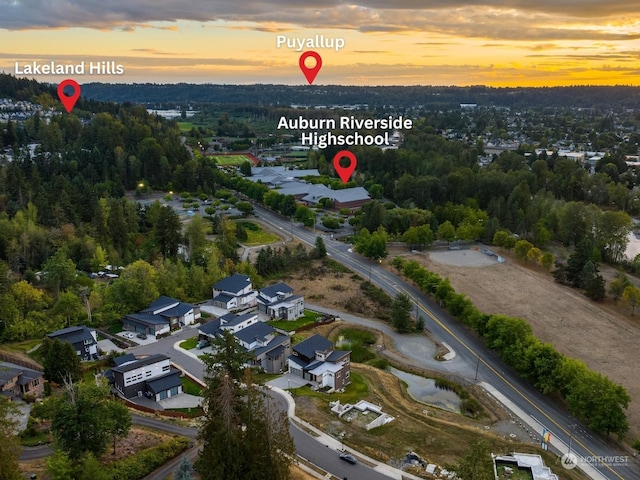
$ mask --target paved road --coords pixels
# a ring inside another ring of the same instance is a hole
[[[462,376],[469,381],[480,383],[485,382],[491,385],[509,401],[516,405],[529,418],[523,419],[529,423],[534,422],[539,426],[539,433],[544,426],[551,431],[554,439],[563,443],[561,454],[566,452],[563,447],[571,444],[573,452],[583,458],[627,456],[618,445],[593,433],[522,379],[499,359],[495,353],[487,349],[479,338],[466,329],[446,312],[410,284],[376,264],[350,251],[349,245],[325,237],[328,255],[374,283],[393,296],[400,292],[405,292],[413,299],[426,322],[426,328],[440,341],[445,342],[453,348],[457,355],[457,362],[441,362],[441,368]],[[591,473],[594,478],[629,480],[640,480],[640,465],[631,457],[625,462],[616,463],[601,461],[590,464],[596,471]],[[278,215],[258,206],[254,206],[261,219],[275,225],[285,225],[287,231],[310,245],[314,245],[316,233],[282,219]]]

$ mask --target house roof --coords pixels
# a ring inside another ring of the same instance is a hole
[[[266,353],[267,356],[271,358],[276,358],[280,356],[284,350],[285,345],[291,340],[287,335],[276,335],[266,346],[259,347],[253,350],[253,353],[256,357]]]
[[[329,350],[333,348],[333,344],[327,339],[318,334],[314,334],[314,335],[299,343],[293,346],[292,349],[299,354],[307,358],[315,358],[315,351],[325,351]]]
[[[12,379],[17,376],[26,376],[28,380],[42,377],[42,373],[37,371],[14,364],[7,362],[0,362],[0,385],[1,385]]]
[[[370,200],[371,198],[369,194],[365,188],[361,187],[353,187],[339,190],[335,190],[332,197],[336,202],[340,203],[344,203],[356,201]]]
[[[320,362],[316,367],[308,371],[312,375],[320,375],[326,372],[330,372],[335,373],[339,371],[343,368],[342,366],[334,363],[328,362]]]
[[[171,367],[170,373],[161,377],[156,378],[152,380],[146,382],[147,386],[154,394],[171,389],[172,388],[181,385],[180,374],[180,370]]]
[[[235,298],[229,295],[221,293],[214,297],[213,300],[215,302],[221,302],[227,304],[227,303]]]
[[[269,297],[277,296],[278,293],[282,293],[284,294],[293,292],[293,288],[282,282],[281,282],[265,287],[259,290],[260,292]]]
[[[194,306],[188,303],[180,302],[176,306],[163,311],[157,314],[164,317],[178,317],[182,316],[186,314],[190,311],[193,310]]]
[[[90,329],[85,326],[74,326],[59,330],[58,330],[48,334],[47,337],[54,339],[58,339],[62,341],[67,341],[73,344],[78,343],[84,342],[86,340],[91,340],[91,342],[96,343]]]
[[[134,314],[129,314],[125,316],[125,319],[134,320],[146,325],[169,325],[169,320],[159,315],[136,313]]]
[[[251,318],[256,317],[257,319],[257,313],[236,314],[232,313],[228,313],[220,317],[222,327],[232,327],[237,325]]]
[[[115,371],[123,373],[129,371],[134,370],[138,368],[156,363],[169,359],[169,357],[163,354],[154,354],[136,361],[128,363],[112,368],[112,371]]]
[[[217,282],[213,287],[214,289],[219,290],[230,292],[236,292],[240,291],[250,285],[252,284],[249,276],[245,275],[236,273]]]
[[[300,295],[294,295],[296,296],[291,296],[283,300],[276,300],[272,302],[267,302],[266,299],[258,299],[261,303],[268,307],[275,309],[282,307],[287,308],[293,307],[297,303],[296,300],[304,297]]]
[[[217,334],[220,328],[221,323],[219,317],[202,325],[197,329],[202,333],[206,335],[212,336]]]
[[[164,295],[159,297],[154,301],[146,308],[140,311],[140,313],[151,313],[155,311],[159,310],[163,308],[166,308],[175,304],[179,304],[181,302],[178,300]]]
[[[326,361],[332,362],[336,362],[340,360],[350,354],[350,351],[343,351],[335,350],[331,352],[331,353],[326,359]]]
[[[258,322],[239,331],[234,334],[237,339],[246,343],[251,343],[257,340],[263,341],[270,335],[275,333],[275,329],[269,325],[262,322]]]
[[[127,353],[127,354],[120,356],[113,357],[113,362],[114,362],[116,366],[120,366],[124,364],[132,361],[136,361],[137,359],[134,354],[130,353]]]

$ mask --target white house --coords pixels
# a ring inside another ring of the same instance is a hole
[[[162,354],[155,354],[144,358],[131,360],[112,368],[107,375],[117,391],[127,398],[146,396],[157,401],[182,393],[182,386],[179,370],[171,366],[169,357]]]
[[[215,306],[229,310],[236,310],[256,306],[256,301],[257,293],[254,289],[250,279],[247,275],[239,274],[235,274],[221,280],[213,286],[213,302]]]
[[[289,320],[294,320],[304,315],[304,297],[299,295],[293,295],[293,288],[281,282],[274,285],[269,286],[259,290],[257,300],[258,310],[274,318]]]
[[[126,315],[123,320],[123,329],[145,334],[156,335],[167,333],[195,323],[201,318],[200,307],[190,304],[165,296],[161,296],[146,308],[137,313]]]

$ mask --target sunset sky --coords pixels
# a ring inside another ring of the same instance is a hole
[[[350,3],[339,0],[283,0],[265,1],[192,0],[188,2],[157,0],[0,0],[0,71],[15,74],[15,63],[54,62],[61,64],[97,61],[114,61],[124,66],[124,75],[74,77],[78,82],[103,81],[123,83],[144,82],[169,83],[179,82],[251,84],[255,83],[306,84],[297,64],[301,52],[275,45],[278,34],[298,40],[323,35],[328,38],[343,38],[346,46],[339,51],[316,48],[324,64],[314,84],[377,85],[474,85],[509,86],[602,85],[640,85],[640,11],[637,0],[397,0],[356,0]],[[37,79],[56,83],[68,76],[42,76]]]

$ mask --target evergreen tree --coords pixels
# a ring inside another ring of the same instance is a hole
[[[66,380],[76,381],[81,377],[80,360],[72,344],[68,342],[62,342],[58,339],[51,340],[50,338],[46,338],[43,343],[42,349],[43,357],[44,377],[51,382],[62,384]]]
[[[322,258],[326,257],[327,253],[327,251],[326,246],[322,237],[318,236],[317,235],[315,243],[314,256],[317,258]]]
[[[205,404],[207,415],[199,435],[204,444],[195,466],[204,480],[285,480],[289,479],[289,467],[294,448],[288,427],[289,423],[285,413],[271,411],[264,390],[255,384],[251,371],[245,365],[251,356],[238,344],[231,332],[226,332],[214,344],[214,354],[205,356],[206,374]]]
[[[180,464],[174,474],[174,480],[193,480],[193,475],[192,477],[193,469],[191,463],[184,455]]]
[[[408,295],[402,293],[398,293],[391,306],[391,322],[395,329],[400,333],[406,333],[410,330],[411,322],[410,311],[411,313],[412,305],[411,300]]]
[[[19,480],[23,478],[18,463],[21,450],[20,444],[15,434],[17,425],[16,418],[17,409],[13,403],[9,401],[6,397],[0,395],[0,438],[2,438],[2,442],[0,442],[0,480]]]

